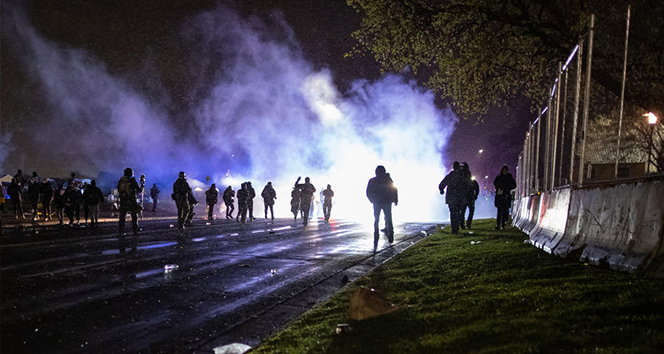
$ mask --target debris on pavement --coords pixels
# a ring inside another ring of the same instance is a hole
[[[245,353],[250,350],[251,350],[251,347],[245,344],[239,343],[234,343],[230,344],[214,348],[214,353],[217,354],[241,354]]]
[[[372,289],[368,289],[364,287],[358,287],[349,294],[350,299],[349,318],[355,320],[362,320],[391,313],[406,307],[405,305],[396,305],[391,303],[381,294]]]

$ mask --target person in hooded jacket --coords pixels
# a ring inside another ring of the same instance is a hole
[[[311,205],[314,194],[316,191],[315,185],[311,184],[309,177],[305,177],[305,184],[298,184],[302,177],[298,177],[295,183],[294,187],[301,191],[300,196],[300,209],[302,213],[303,221],[303,225],[307,226],[309,218]]]
[[[91,227],[97,227],[99,215],[100,205],[104,200],[103,194],[100,188],[96,184],[96,180],[92,180],[85,190],[85,194],[83,196],[85,204],[89,210]]]
[[[463,175],[461,174],[459,162],[455,161],[453,164],[453,169],[441,182],[438,187],[441,195],[445,193],[446,188],[447,192],[445,200],[449,207],[450,221],[452,230],[452,234],[458,234],[460,226],[460,216],[463,203],[467,193],[467,187],[463,180]]]
[[[54,192],[51,184],[48,180],[48,178],[44,177],[40,189],[40,196],[44,210],[44,221],[50,220],[52,212],[51,208],[51,204],[54,196]]]
[[[7,190],[7,194],[12,202],[14,213],[15,219],[19,218],[23,219],[25,218],[23,209],[22,204],[22,192],[20,184],[17,181],[15,177],[13,177],[11,183]]]
[[[261,195],[264,201],[264,205],[265,219],[269,218],[268,217],[268,209],[270,210],[271,220],[274,220],[274,213],[273,208],[276,198],[277,200],[276,192],[273,187],[272,182],[268,182],[262,191]]]
[[[234,203],[235,191],[231,188],[233,187],[229,185],[223,194],[223,198],[226,208],[226,218],[229,219],[233,219],[232,213],[234,210]]]
[[[131,217],[133,235],[137,235],[139,231],[138,220],[138,215],[140,212],[140,206],[137,201],[138,195],[142,192],[143,188],[139,185],[134,176],[134,171],[130,168],[126,168],[123,175],[118,182],[117,188],[119,193],[120,202],[119,211],[119,232],[121,239],[125,233],[125,224],[127,212]],[[135,244],[131,246],[133,250],[136,248]]]
[[[208,191],[206,191],[206,203],[208,207],[208,220],[212,220],[213,218],[214,208],[215,206],[218,202],[218,192],[216,188],[216,184],[213,183]]]
[[[248,207],[250,196],[248,189],[247,182],[241,183],[241,188],[237,191],[238,209],[238,213],[236,219],[239,222],[241,218],[242,223],[246,222]]]
[[[28,189],[28,198],[31,204],[33,212],[33,220],[38,220],[38,207],[40,200],[41,181],[38,176],[37,173],[33,171],[32,177],[29,184]]]
[[[291,199],[290,203],[291,207],[291,212],[292,212],[294,216],[294,220],[296,220],[299,212],[300,208],[301,190],[299,188],[295,187],[294,187],[291,193]]]
[[[178,229],[184,229],[186,223],[191,212],[190,200],[192,196],[193,192],[186,179],[186,175],[184,171],[179,171],[178,179],[174,182],[173,187],[172,199],[175,201],[177,209],[178,215]]]
[[[494,204],[497,210],[496,230],[504,229],[509,216],[509,209],[511,205],[511,191],[516,188],[516,183],[512,175],[508,171],[508,166],[504,165],[501,170],[501,173],[494,180],[494,186],[496,191]]]
[[[251,221],[255,220],[255,218],[253,214],[253,201],[256,196],[256,192],[249,180],[246,184],[248,195],[247,205],[247,209],[249,214],[249,220]]]
[[[384,166],[380,165],[375,168],[375,176],[369,180],[366,191],[366,196],[373,205],[374,215],[374,251],[376,250],[378,242],[380,229],[379,228],[380,216],[382,211],[384,215],[386,225],[385,232],[391,246],[394,241],[394,233],[392,215],[392,204],[398,205],[398,191],[393,181],[387,172]]]
[[[151,189],[150,190],[150,195],[153,202],[152,211],[154,213],[156,213],[159,197],[160,191],[155,182],[153,185]]]
[[[323,192],[323,212],[325,221],[329,221],[331,215],[332,203],[332,199],[334,196],[334,192],[331,188],[331,184],[328,184],[326,189]]]

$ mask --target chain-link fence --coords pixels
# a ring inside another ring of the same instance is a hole
[[[561,58],[556,69],[557,77],[549,89],[548,102],[529,126],[518,165],[518,196],[525,196],[569,185],[580,186],[599,182],[618,181],[662,174],[664,170],[664,126],[658,104],[654,104],[645,99],[644,90],[663,90],[660,86],[650,81],[647,72],[652,69],[648,64],[650,59],[660,63],[652,66],[661,68],[661,58],[647,58],[653,54],[636,52],[649,45],[647,36],[630,36],[630,27],[640,20],[631,15],[649,16],[642,12],[633,14],[629,6],[610,16],[598,19],[591,15],[588,32],[582,36],[567,58]],[[639,34],[648,32],[649,28],[639,28]]]

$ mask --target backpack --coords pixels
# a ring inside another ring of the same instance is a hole
[[[131,192],[131,187],[129,178],[123,177],[119,180],[118,185],[118,190],[120,197],[130,196]]]

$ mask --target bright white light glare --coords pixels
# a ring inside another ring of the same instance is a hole
[[[480,154],[483,153],[483,149],[480,149],[479,152]]]
[[[472,176],[471,179],[472,180],[474,181],[476,178],[475,176]]]
[[[648,117],[648,124],[655,125],[653,124],[657,124],[658,117],[652,112],[647,112],[649,113],[644,114],[644,116]]]

